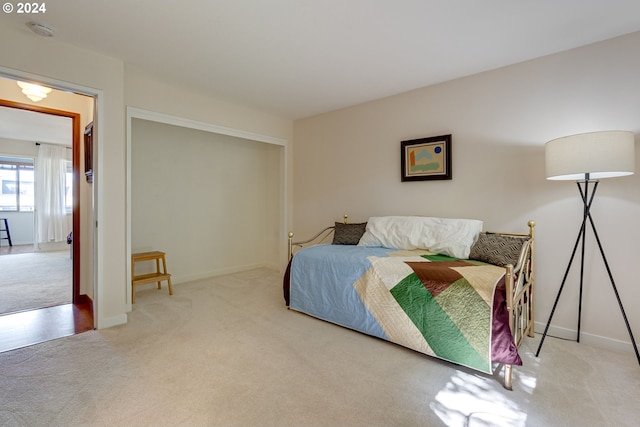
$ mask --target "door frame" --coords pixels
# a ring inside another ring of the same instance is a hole
[[[70,118],[72,119],[72,160],[73,182],[72,229],[73,233],[72,246],[72,289],[73,287],[72,300],[72,304],[88,303],[85,299],[80,296],[80,269],[81,263],[80,238],[81,234],[80,225],[80,176],[81,154],[80,150],[81,144],[80,138],[81,132],[81,115],[77,113],[6,100],[0,98],[0,106],[4,107],[20,109],[40,113]]]

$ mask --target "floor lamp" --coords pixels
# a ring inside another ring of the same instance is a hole
[[[563,278],[536,354],[539,355],[578,248],[581,247],[580,277],[577,336],[577,342],[580,342],[580,329],[581,321],[586,231],[589,223],[597,243],[615,295],[639,363],[640,365],[640,355],[608,263],[591,215],[590,210],[600,179],[633,175],[635,167],[634,133],[625,131],[602,131],[575,135],[554,139],[545,145],[546,176],[550,180],[572,180],[576,181],[583,203],[583,215],[582,222],[571,257]]]

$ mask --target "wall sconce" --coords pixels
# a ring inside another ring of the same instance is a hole
[[[34,84],[17,81],[18,86],[21,88],[23,93],[30,99],[35,102],[37,102],[47,97],[48,93],[53,89]]]

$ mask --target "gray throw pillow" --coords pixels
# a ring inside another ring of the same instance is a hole
[[[510,236],[506,236],[494,234],[481,233],[476,242],[472,247],[470,252],[469,259],[476,260],[500,266],[505,266],[509,264],[516,266],[523,244],[529,239],[526,237]]]
[[[334,233],[333,244],[338,245],[357,245],[360,239],[364,233],[366,228],[366,222],[362,223],[346,224],[338,222],[335,222],[335,228]]]

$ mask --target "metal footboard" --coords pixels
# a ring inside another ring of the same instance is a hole
[[[534,333],[534,250],[535,244],[534,233],[535,221],[528,221],[529,234],[498,233],[507,236],[515,236],[528,237],[523,246],[516,266],[508,265],[506,273],[506,301],[509,314],[509,324],[515,345],[519,348],[526,336],[533,337]],[[512,390],[512,365],[504,365],[504,387]]]

